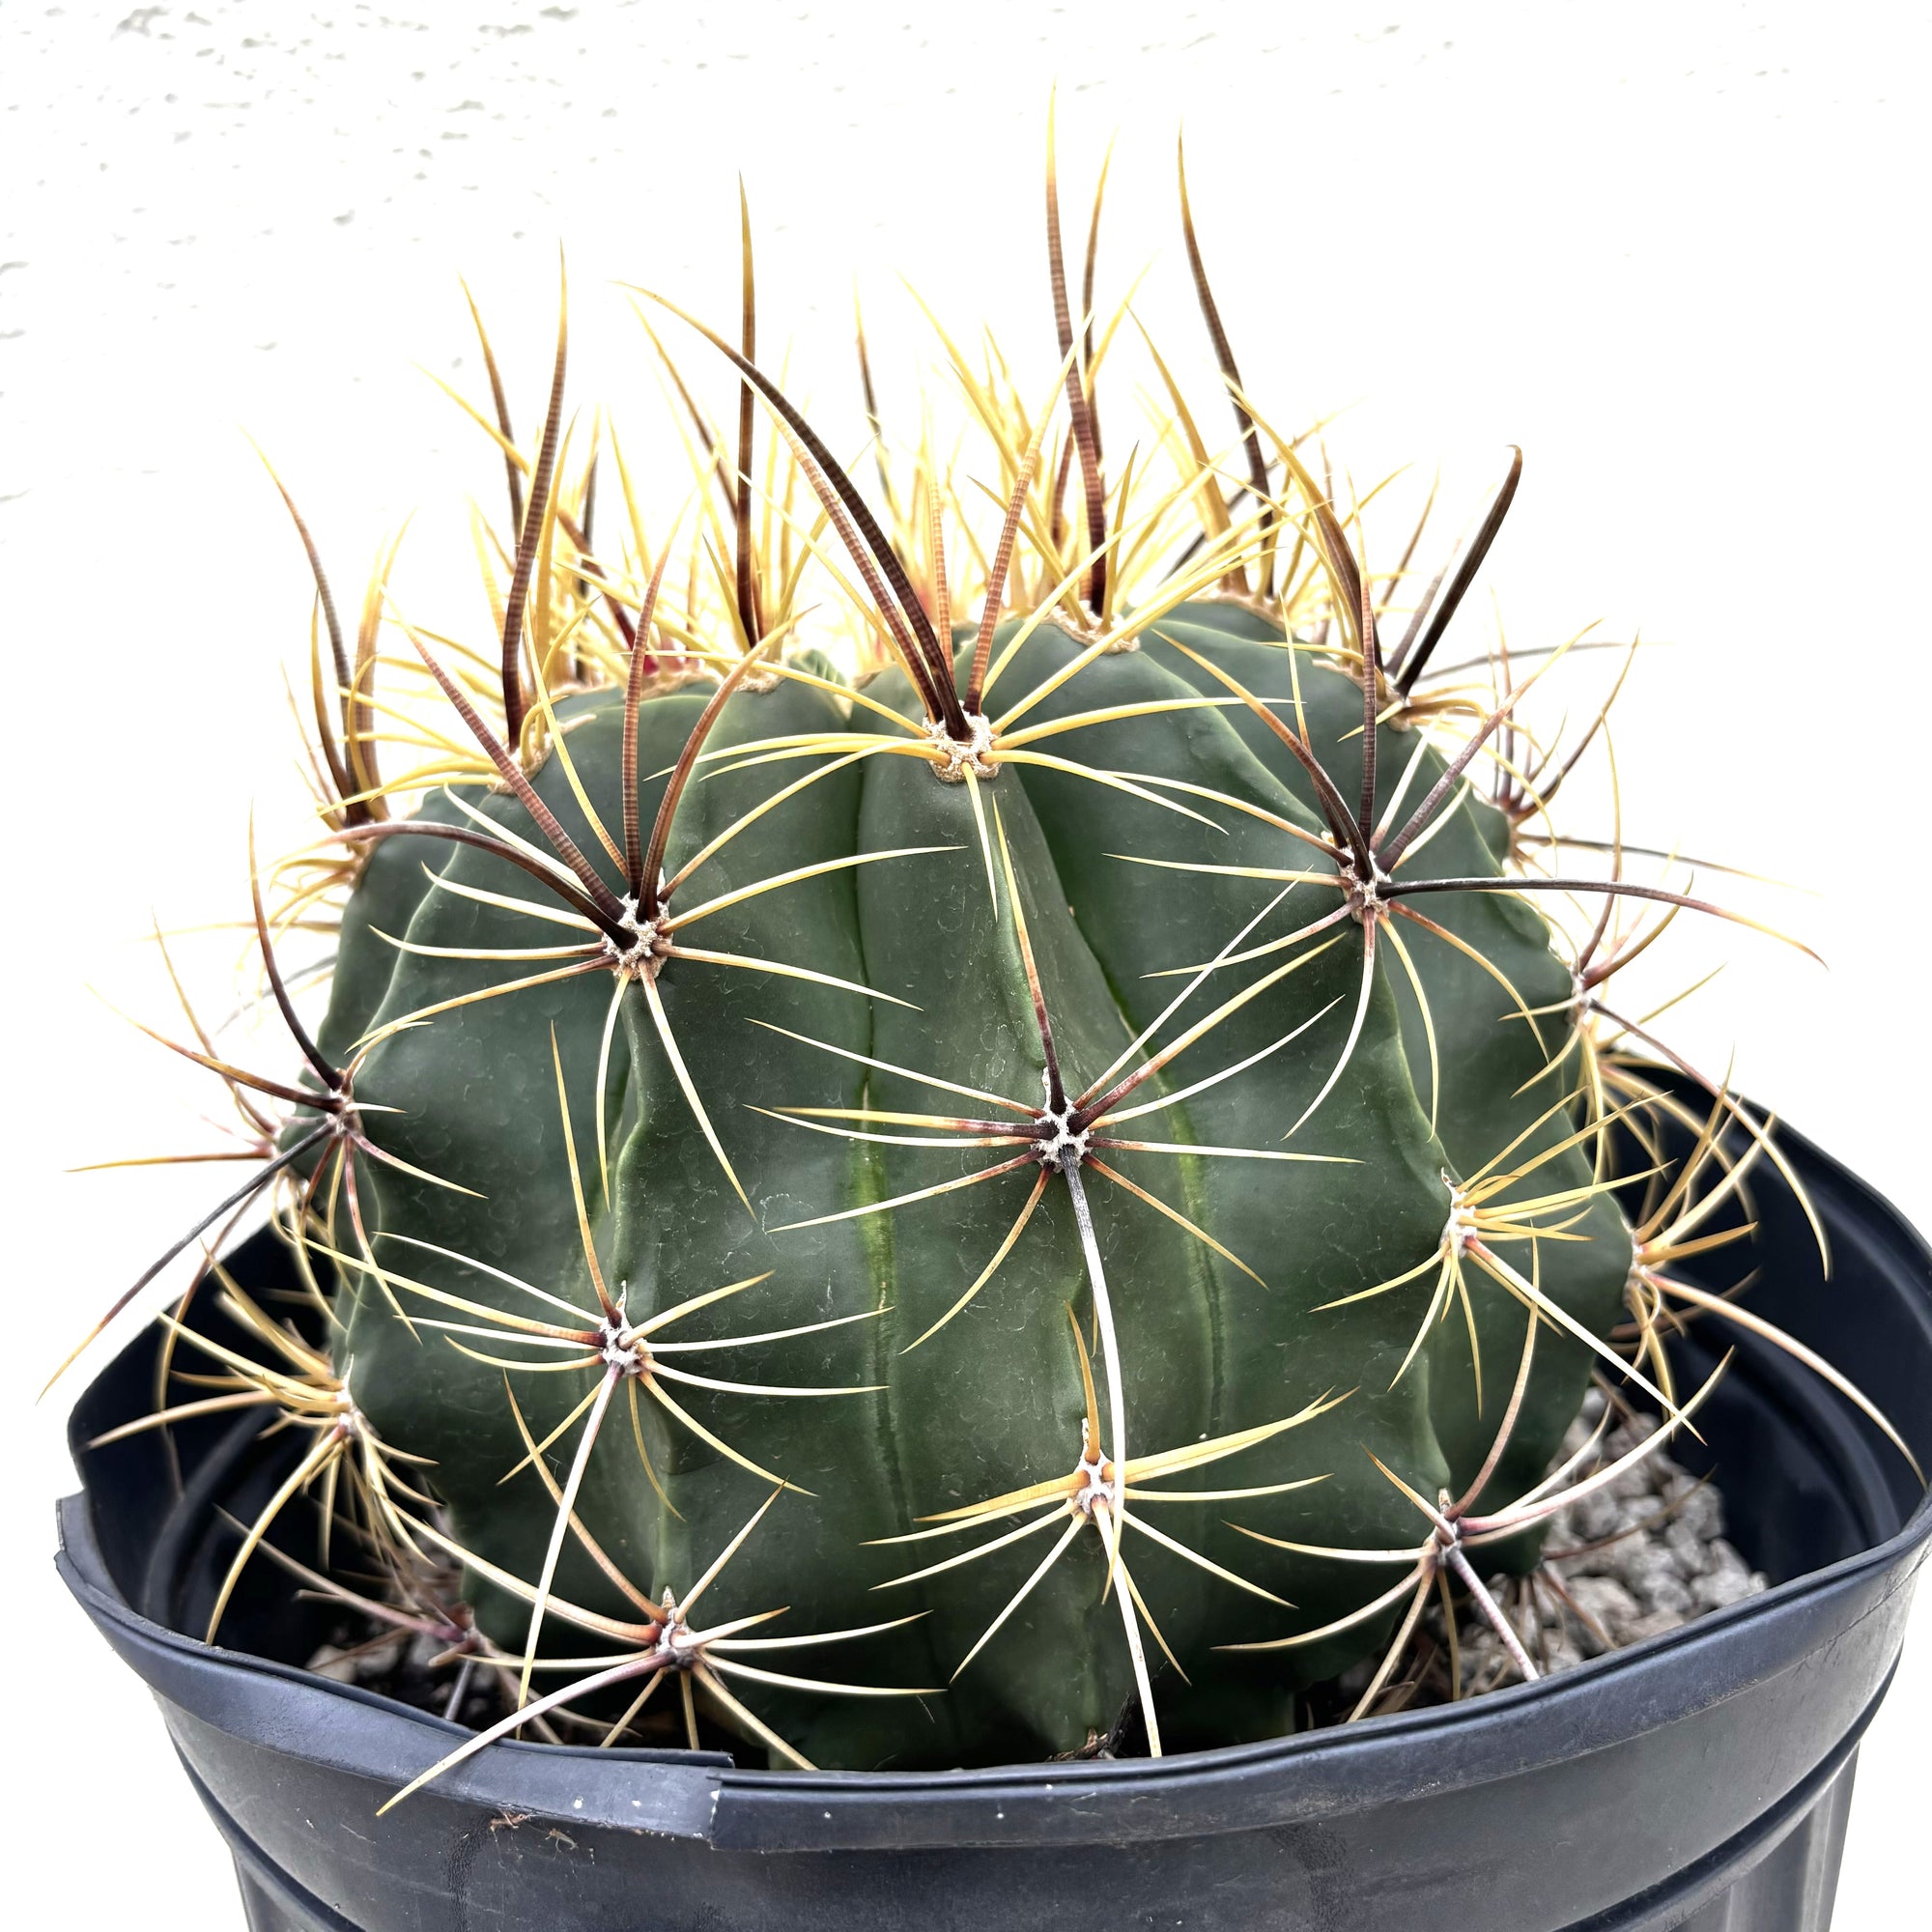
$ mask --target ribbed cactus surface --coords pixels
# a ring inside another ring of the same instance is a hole
[[[623,690],[564,697],[530,789],[624,911],[611,937],[490,848],[384,835],[348,903],[323,1050],[340,1065],[375,1034],[353,1084],[372,1139],[434,1181],[384,1164],[361,1181],[371,1262],[348,1262],[346,1359],[355,1401],[389,1447],[424,1459],[455,1544],[516,1578],[553,1577],[558,1599],[616,1615],[625,1605],[526,1459],[526,1427],[601,1550],[645,1585],[694,1578],[780,1479],[789,1487],[729,1566],[730,1606],[790,1605],[816,1630],[917,1619],[862,1640],[867,1681],[952,1688],[926,1699],[830,1699],[754,1686],[744,1693],[810,1759],[856,1767],[970,1763],[1074,1752],[1114,1727],[1136,1684],[1110,1563],[1115,1524],[1168,1744],[1274,1734],[1291,1725],[1292,1691],[1388,1635],[1384,1616],[1314,1647],[1240,1651],[1344,1618],[1391,1575],[1277,1547],[1405,1548],[1416,1514],[1376,1460],[1429,1497],[1464,1488],[1485,1458],[1522,1352],[1529,1299],[1601,1336],[1621,1312],[1633,1249],[1565,1107],[1572,981],[1533,909],[1492,890],[1414,895],[1437,932],[1345,889],[1314,781],[1264,713],[1287,724],[1353,807],[1361,799],[1363,687],[1236,601],[1191,600],[1117,650],[1045,624],[1001,628],[982,717],[1021,713],[962,758],[935,741],[902,671],[846,691],[815,671],[727,694],[700,675],[638,701],[636,815],[647,827],[706,707],[701,755],[670,816],[653,928],[593,824],[624,818]],[[1531,1294],[1468,1265],[1435,1302],[1459,1182],[1505,1163],[1538,1198],[1578,1190],[1558,1236],[1499,1249]],[[1533,1483],[1580,1404],[1591,1351],[1549,1321],[1496,1488]],[[1499,878],[1509,832],[1503,815],[1452,785],[1402,879]],[[1399,828],[1443,777],[1445,756],[1414,727],[1380,727],[1375,812]],[[505,787],[440,806],[438,821],[556,850],[523,796]],[[524,1648],[531,1605],[470,1571],[486,1629],[511,1652]],[[522,1323],[584,1328],[550,1296],[602,1320],[601,1294],[618,1311],[594,1359]],[[928,1519],[1056,1483],[1026,1513],[941,1528]],[[1012,1546],[949,1568],[945,1560],[1018,1529]],[[980,1646],[1037,1564],[1062,1554]]]

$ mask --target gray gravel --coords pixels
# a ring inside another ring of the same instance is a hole
[[[1546,1541],[1545,1577],[1532,1582],[1497,1577],[1491,1585],[1529,1654],[1545,1671],[1556,1671],[1669,1630],[1768,1588],[1765,1575],[1752,1571],[1724,1536],[1722,1498],[1713,1483],[1700,1483],[1661,1451],[1554,1517]],[[1480,1614],[1464,1613],[1459,1631],[1465,1691],[1481,1692],[1517,1681],[1498,1636]],[[1658,1426],[1654,1417],[1638,1416],[1611,1428],[1602,1444],[1604,1460],[1614,1460],[1650,1435]],[[1577,1452],[1603,1413],[1603,1397],[1594,1389],[1565,1442],[1563,1456]],[[1423,1622],[1435,1643],[1443,1642],[1440,1611],[1435,1610]]]

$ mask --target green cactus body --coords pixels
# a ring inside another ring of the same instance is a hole
[[[1386,1638],[1387,1614],[1309,1649],[1241,1650],[1342,1618],[1402,1573],[1281,1548],[1412,1547],[1419,1518],[1373,1458],[1428,1496],[1467,1484],[1482,1463],[1524,1345],[1524,1305],[1482,1276],[1413,1349],[1436,1275],[1350,1301],[1436,1253],[1456,1179],[1566,1141],[1570,982],[1539,916],[1504,894],[1437,894],[1426,909],[1495,970],[1416,927],[1403,934],[1433,1020],[1439,1094],[1432,1131],[1429,1042],[1414,987],[1384,950],[1345,1071],[1308,1118],[1356,1017],[1364,929],[1348,914],[1299,946],[1214,970],[1136,1054],[1179,987],[1283,891],[1269,871],[1322,869],[1281,825],[1321,830],[1306,778],[1261,718],[1236,700],[1138,712],[1052,738],[1054,763],[1002,762],[974,785],[944,781],[926,755],[859,754],[752,821],[694,872],[677,913],[771,877],[824,868],[694,920],[679,945],[791,967],[875,991],[673,955],[647,985],[600,960],[474,957],[581,943],[524,908],[545,895],[492,853],[406,836],[378,843],[348,905],[324,1049],[340,1061],[375,1032],[354,1088],[377,1145],[450,1186],[365,1165],[358,1201],[381,1278],[339,1233],[351,1393],[385,1445],[424,1459],[491,1635],[520,1651],[530,1608],[490,1574],[534,1579],[557,1532],[554,1497],[526,1462],[518,1412],[562,1481],[603,1367],[539,1372],[542,1350],[424,1289],[514,1318],[571,1321],[506,1277],[593,1309],[558,1102],[557,1064],[601,1276],[632,1323],[730,1284],[765,1277],[666,1325],[654,1365],[742,1385],[842,1392],[765,1395],[621,1374],[582,1468],[576,1514],[608,1556],[654,1596],[697,1575],[781,1478],[789,1484],[716,1587],[719,1615],[793,1605],[791,1629],[840,1630],[912,1617],[853,1646],[852,1678],[942,1687],[1062,1536],[1071,1544],[942,1695],[858,1701],[755,1687],[745,1699],[814,1761],[859,1767],[997,1762],[1082,1750],[1115,1724],[1135,1688],[1103,1536],[1065,1500],[1011,1547],[913,1582],[893,1582],[1031,1520],[908,1542],[934,1515],[1072,1476],[1083,1455],[1082,1341],[1101,1383],[1101,1454],[1113,1453],[1099,1306],[1076,1218],[1075,1187],[1089,1207],[1123,1386],[1127,1463],[1286,1420],[1325,1396],[1346,1399],[1206,1468],[1146,1487],[1256,1493],[1131,1512],[1264,1595],[1203,1570],[1130,1520],[1123,1546],[1142,1612],[1186,1671],[1155,1678],[1168,1742],[1212,1743],[1292,1729],[1293,1691]],[[1029,711],[1016,731],[1093,710],[1228,697],[1178,641],[1282,710],[1293,707],[1284,637],[1236,603],[1181,606],[1130,650],[1098,656]],[[1131,1139],[1235,1153],[1094,1150],[1069,1176],[1017,1148],[877,1116],[1010,1117],[1042,1107],[1044,1060],[1006,871],[1009,862],[1069,1095],[1123,1071],[1245,988],[1253,995],[1131,1094],[1136,1108],[1249,1060],[1243,1070],[1112,1130]],[[670,873],[811,767],[719,754],[801,733],[893,734],[876,709],[792,680],[729,697],[671,824]],[[1511,1254],[1541,1293],[1599,1336],[1621,1312],[1631,1241],[1601,1193],[1548,1217],[1564,1234]],[[570,836],[614,880],[570,781],[615,825],[624,696],[609,689],[557,701],[557,740],[530,781]],[[1589,1350],[1547,1328],[1495,1490],[1539,1477],[1580,1401]],[[1348,795],[1360,769],[1360,685],[1311,656],[1297,673],[1310,743]],[[701,679],[644,698],[639,717],[642,820],[714,686]],[[1471,799],[1408,865],[1418,877],[1499,876],[1502,821]],[[1084,648],[1050,623],[1025,640],[985,707],[1015,701]],[[577,1539],[562,1539],[556,1596],[614,1615],[624,1602]],[[1339,905],[1334,890],[1300,884],[1234,949],[1248,953]],[[1589,1188],[1589,1156],[1567,1147],[1517,1184],[1525,1196]],[[463,800],[494,827],[544,843],[517,797],[469,787]],[[667,1028],[746,1199],[740,1202],[666,1051]],[[891,670],[862,696],[917,723],[913,687]],[[1391,727],[1378,734],[1385,796],[1419,740]],[[934,1332],[1009,1237],[1035,1189],[1039,1202],[985,1286]],[[586,970],[463,1005],[442,1004],[582,963]],[[1444,766],[1425,749],[1405,795],[1418,800]],[[423,809],[446,825],[469,822],[445,795]],[[1002,1177],[928,1193],[1006,1161]]]
[[[1433,1021],[1440,1071],[1435,1126],[1451,1175],[1468,1177],[1503,1156],[1518,1167],[1572,1138],[1582,1110],[1565,1102],[1583,1076],[1575,1048],[1571,970],[1551,952],[1548,925],[1527,899],[1500,894],[1447,893],[1425,899],[1422,909],[1486,963],[1431,935],[1409,935],[1409,948]],[[1453,1315],[1434,1346],[1432,1418],[1459,1490],[1480,1470],[1522,1345],[1522,1309],[1509,1296],[1483,1283],[1471,1301],[1488,1404],[1480,1407],[1466,1321]],[[1589,1331],[1603,1336],[1623,1315],[1631,1248],[1621,1213],[1609,1196],[1597,1194],[1559,1216],[1576,1238],[1536,1244],[1536,1285]],[[1541,1351],[1523,1406],[1523,1426],[1508,1439],[1486,1496],[1516,1495],[1536,1483],[1578,1406],[1589,1370],[1589,1350],[1558,1336]],[[1193,645],[1257,692],[1285,690],[1281,644],[1253,635],[1268,628],[1238,605],[1187,606],[1158,631]],[[1362,697],[1357,680],[1319,662],[1299,669],[1301,712],[1317,755],[1348,799],[1360,787]],[[1509,828],[1502,814],[1471,789],[1402,867],[1406,876],[1444,879],[1500,875],[1509,847]],[[1378,739],[1385,793],[1414,760],[1397,825],[1440,778],[1446,759],[1417,732],[1381,727]],[[1587,1187],[1595,1177],[1588,1151],[1571,1147],[1501,1195],[1503,1201]],[[1226,714],[1247,743],[1306,801],[1309,781],[1251,711],[1236,708]],[[1397,977],[1405,1051],[1426,1105],[1430,1055],[1419,1003]],[[1177,673],[1209,696],[1222,690],[1187,659],[1170,653]]]

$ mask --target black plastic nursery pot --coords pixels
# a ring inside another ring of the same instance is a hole
[[[95,1452],[78,1445],[152,1406],[156,1340],[143,1337],[113,1363],[79,1403],[72,1429],[86,1491],[61,1505],[61,1573],[105,1638],[155,1692],[188,1776],[234,1853],[250,1927],[267,1932],[456,1932],[534,1927],[588,1932],[1007,1928],[1240,1927],[1242,1932],[1410,1932],[1420,1922],[1512,1932],[1822,1932],[1829,1923],[1860,1739],[1890,1682],[1932,1513],[1896,1451],[1821,1380],[1748,1334],[1698,1332],[1686,1345],[1687,1375],[1735,1340],[1737,1359],[1698,1419],[1707,1449],[1680,1440],[1672,1454],[1719,1466],[1730,1537],[1775,1588],[1631,1649],[1476,1701],[1187,1756],[916,1775],[753,1772],[722,1755],[498,1743],[381,1818],[383,1800],[453,1747],[453,1724],[297,1667],[318,1639],[316,1616],[272,1564],[253,1564],[222,1630],[243,1649],[207,1648],[196,1637],[235,1545],[231,1518],[260,1504],[282,1471],[252,1421],[219,1417],[176,1432],[180,1485],[154,1432]],[[1887,1410],[1932,1466],[1932,1253],[1889,1205],[1826,1155],[1791,1135],[1784,1141],[1829,1232],[1834,1264],[1827,1282],[1798,1205],[1773,1184],[1759,1190],[1752,1307],[1828,1356]],[[280,1251],[258,1236],[232,1263],[242,1281],[272,1287]],[[1711,1287],[1736,1280],[1735,1255],[1714,1257]]]

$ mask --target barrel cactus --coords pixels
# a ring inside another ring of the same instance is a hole
[[[1375,570],[1310,441],[1275,429],[1240,385],[1181,192],[1185,247],[1234,412],[1235,440],[1217,454],[1158,355],[1171,412],[1151,444],[1106,472],[1097,398],[1120,323],[1069,299],[1050,176],[1047,253],[1062,368],[1035,396],[947,346],[997,468],[987,528],[929,440],[866,495],[757,360],[749,240],[741,339],[707,334],[741,384],[735,450],[677,382],[696,465],[696,533],[649,544],[620,452],[627,526],[607,561],[593,526],[599,451],[570,456],[562,335],[539,444],[520,447],[485,337],[512,520],[490,575],[499,624],[490,652],[412,627],[372,596],[352,650],[313,550],[321,844],[257,875],[255,913],[269,985],[303,1056],[299,1075],[262,1078],[188,1047],[255,1104],[266,1161],[224,1213],[268,1188],[328,1317],[327,1343],[302,1342],[225,1284],[279,1353],[213,1364],[213,1379],[299,1422],[305,1450],[235,1569],[303,1495],[351,1520],[400,1580],[455,1566],[470,1636],[506,1679],[505,1730],[570,1712],[622,1743],[681,1705],[778,1763],[905,1768],[1039,1759],[1139,1742],[1155,1752],[1293,1730],[1300,1691],[1406,1636],[1427,1593],[1535,1563],[1546,1474],[1595,1374],[1686,1417],[1657,1337],[1689,1205],[1738,1184],[1726,1161],[1646,1206],[1610,1165],[1607,1126],[1633,1110],[1679,1107],[1605,1040],[1643,1038],[1605,1007],[1608,977],[1693,897],[1609,867],[1552,871],[1548,805],[1578,753],[1538,747],[1518,707],[1536,680],[1481,691],[1435,653],[1515,495],[1520,457],[1460,557],[1419,597],[1409,556]],[[333,896],[341,919],[326,1015],[307,1031],[275,958],[298,911]],[[1721,1092],[1712,1113],[1775,1161],[1763,1125]],[[1603,914],[1576,944],[1547,915],[1580,898]],[[431,748],[421,765],[385,776],[397,741]]]

